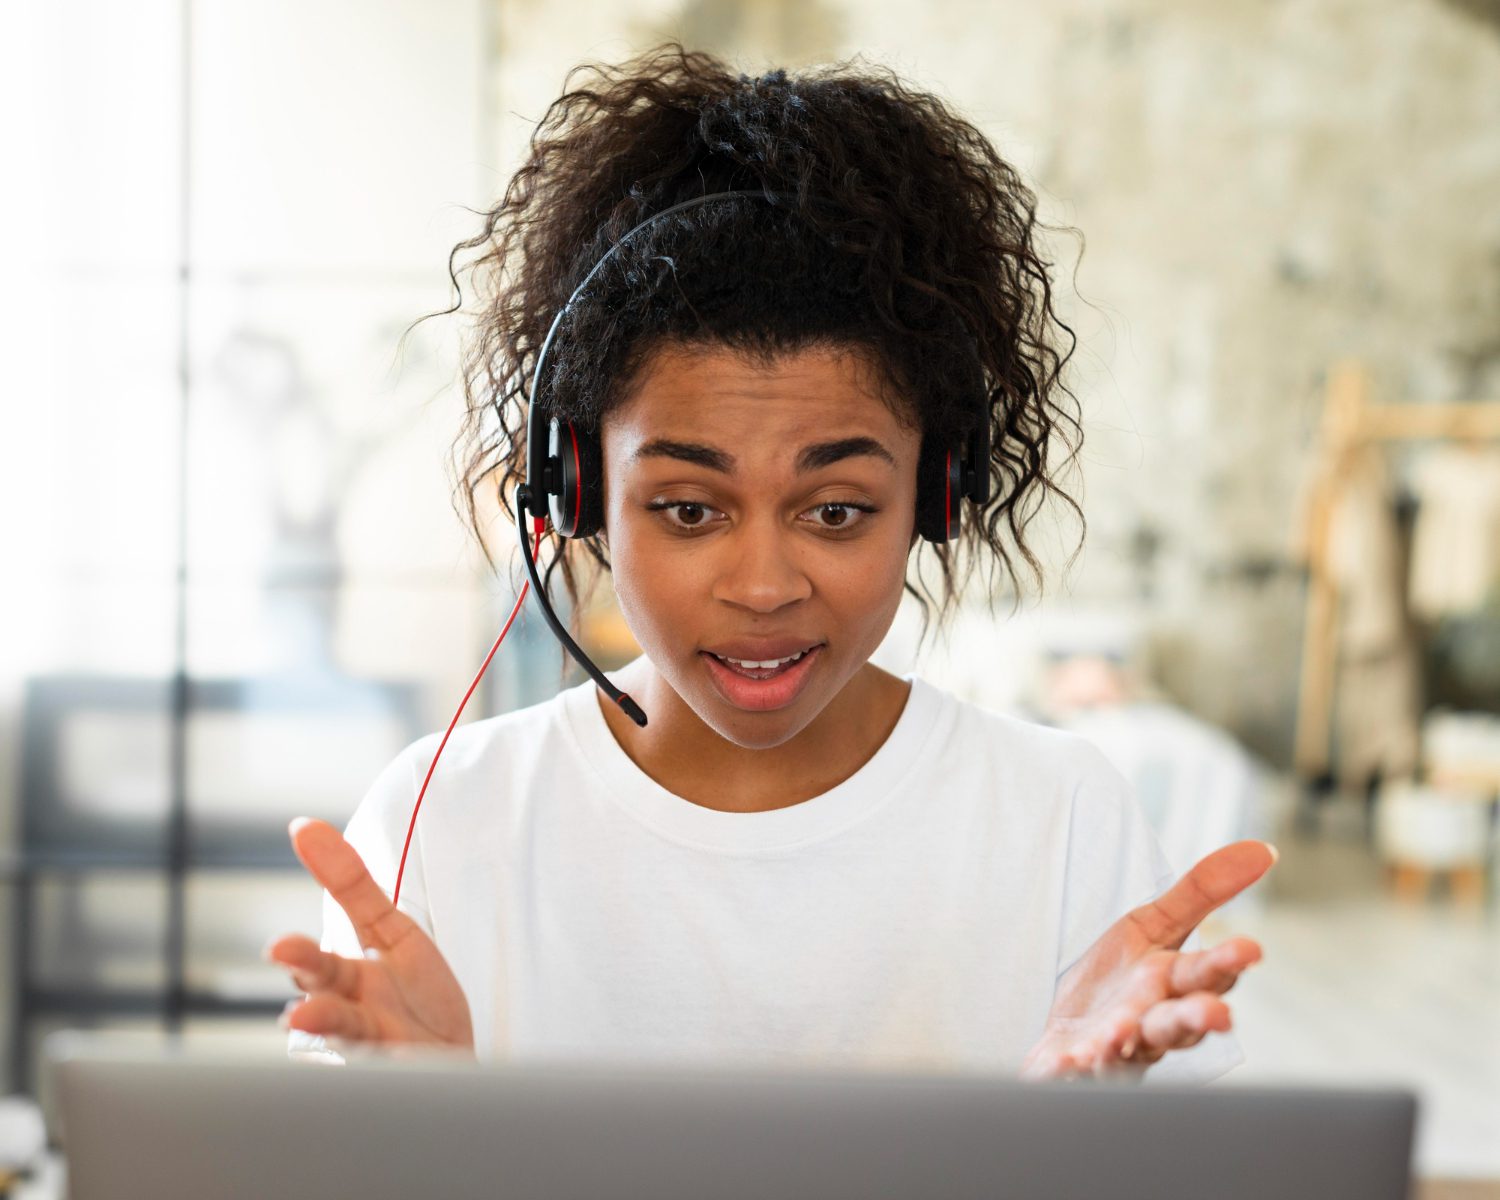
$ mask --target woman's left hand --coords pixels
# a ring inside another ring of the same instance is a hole
[[[1123,916],[1063,975],[1042,1036],[1023,1062],[1021,1076],[1027,1080],[1135,1074],[1171,1050],[1189,1048],[1210,1032],[1230,1028],[1230,1009],[1221,997],[1261,955],[1260,945],[1248,937],[1235,937],[1209,950],[1184,953],[1178,947],[1210,913],[1260,879],[1276,860],[1276,850],[1265,842],[1242,840],[1207,855],[1160,897]]]

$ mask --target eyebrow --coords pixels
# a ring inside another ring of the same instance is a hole
[[[795,466],[799,473],[822,468],[851,457],[866,456],[878,458],[893,466],[896,460],[883,445],[871,437],[861,436],[807,445],[800,451]],[[706,445],[659,438],[644,443],[632,456],[633,461],[655,456],[670,458],[727,474],[732,472],[736,459],[726,452]]]

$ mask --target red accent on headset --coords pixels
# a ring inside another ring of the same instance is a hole
[[[573,454],[575,461],[575,508],[574,527],[575,533],[579,526],[581,511],[581,500],[583,485],[576,432],[571,422],[568,426],[573,447]]]
[[[951,459],[952,453],[950,448],[945,455],[944,482],[945,512],[945,538],[952,537],[951,514]]]

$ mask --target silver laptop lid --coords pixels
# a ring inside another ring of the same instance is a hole
[[[523,1200],[746,1200],[781,1196],[798,1200],[977,1200],[981,1197],[1163,1198],[1400,1200],[1407,1195],[1415,1100],[1403,1090],[1130,1087],[1098,1084],[1028,1085],[984,1077],[805,1074],[611,1066],[476,1067],[405,1061],[361,1062],[339,1067],[161,1052],[115,1051],[78,1040],[52,1049],[73,1200],[160,1200],[175,1197],[393,1200],[429,1196]]]

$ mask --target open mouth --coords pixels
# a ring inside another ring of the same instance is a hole
[[[793,654],[776,660],[740,660],[703,650],[700,654],[720,695],[735,707],[752,711],[765,711],[781,708],[793,702],[803,689],[827,644],[819,643]]]
[[[813,646],[781,659],[766,661],[739,660],[725,656],[705,652],[736,673],[748,679],[763,680],[773,678],[787,671],[795,664],[819,647]]]

